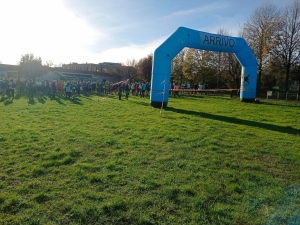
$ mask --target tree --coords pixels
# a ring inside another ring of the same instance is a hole
[[[234,54],[230,53],[221,53],[221,61],[220,72],[221,84],[224,83],[227,87],[236,89],[239,88],[240,84],[241,70],[241,65]],[[218,34],[223,35],[230,36],[229,32],[223,28],[218,31]],[[241,38],[243,34],[241,29],[240,33],[239,31],[239,35]]]
[[[186,55],[183,62],[182,63],[182,71],[184,76],[189,82],[190,83],[194,83],[196,78],[197,78],[197,67],[195,59],[195,49],[189,48],[186,53]]]
[[[191,49],[191,48],[187,50],[187,51],[185,59],[183,63],[183,72],[184,76],[191,84],[194,83],[198,83],[200,82],[204,84],[207,83],[214,83],[214,78],[213,78],[216,73],[215,69],[213,65],[213,52],[201,50]]]
[[[206,84],[206,87],[211,88],[215,86],[217,86],[215,76],[217,73],[216,67],[214,66],[213,62],[214,52],[208,51],[198,50],[197,53],[198,66],[199,66],[198,78],[197,82],[201,82],[202,84]]]
[[[62,67],[63,63],[61,62],[58,64],[53,65],[56,67]]]
[[[228,85],[227,83],[231,80],[229,75],[236,72],[231,71],[232,68],[230,63],[234,63],[234,59],[230,53],[219,52],[215,52],[214,51],[212,60],[213,64],[214,69],[215,67],[216,75],[215,73],[216,81],[216,88],[222,88],[226,83],[226,86],[233,86],[230,84]],[[225,36],[229,36],[230,35],[229,33],[226,29],[222,28],[218,30],[217,34]]]
[[[40,63],[41,65],[42,61],[41,57],[35,57],[32,53],[28,53],[26,54],[21,56],[20,63],[21,66],[21,63],[29,63],[33,62]]]
[[[258,61],[258,70],[257,93],[258,97],[259,95],[261,86],[261,82],[263,71],[265,67],[270,61],[271,52],[275,45],[276,44],[274,40],[275,32],[279,22],[280,14],[279,9],[278,11],[277,6],[271,3],[265,3],[255,10],[248,20],[244,25],[244,37],[253,51]]]
[[[241,70],[241,66],[236,57],[232,54],[227,53],[226,55],[225,66],[225,73],[222,74],[222,78],[227,87],[231,88],[235,88],[235,89],[239,88],[240,84],[240,78]]]
[[[125,63],[125,66],[127,66],[127,71],[126,69],[127,74],[126,74],[127,76],[131,81],[136,80],[137,74],[137,61],[134,59],[127,59]]]
[[[153,55],[151,54],[150,53],[147,57],[140,59],[136,66],[137,70],[137,78],[143,81],[149,81],[151,80],[152,68]]]
[[[295,0],[291,5],[287,5],[285,9],[282,12],[279,25],[275,35],[276,45],[272,52],[274,57],[275,63],[285,70],[285,92],[287,93],[289,89],[289,85],[290,75],[292,67],[296,65],[299,61],[300,57],[300,0]]]
[[[52,67],[54,66],[53,62],[51,60],[47,60],[49,61],[46,61],[45,66]]]
[[[173,59],[172,62],[172,66],[171,77],[172,81],[175,81],[182,84],[183,82],[184,75],[183,70],[183,64],[187,50],[185,47],[184,49],[177,54]]]
[[[41,57],[36,57],[31,53],[23,55],[22,54],[20,61],[20,67],[23,74],[27,77],[35,77],[40,76],[45,72],[42,67],[42,61]]]

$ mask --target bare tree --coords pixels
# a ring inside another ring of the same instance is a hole
[[[138,62],[137,63],[136,59],[130,59],[132,60],[129,59],[128,58],[124,64],[126,66],[130,66],[135,67],[136,66]]]
[[[63,63],[61,62],[58,64],[53,65],[56,67],[62,67]]]
[[[43,68],[42,67],[42,58],[40,57],[36,57],[31,53],[23,55],[22,55],[19,63],[22,73],[25,74],[26,77],[34,77],[42,75],[44,72]]]
[[[132,79],[130,80],[135,80],[137,76],[137,66],[138,62],[134,59],[127,59],[125,63],[123,64],[126,66],[127,66],[126,74],[128,78]]]
[[[141,59],[139,61],[137,64],[136,69],[137,67],[137,77],[141,80],[146,82],[151,80],[152,68],[153,54],[149,54],[148,56]]]
[[[217,88],[222,88],[226,87],[233,88],[238,88],[240,84],[240,78],[241,68],[240,64],[236,58],[232,53],[220,52],[215,52],[211,54],[213,54],[212,63],[215,73],[213,76],[214,81],[216,89]],[[224,28],[222,28],[218,30],[217,34],[225,36],[233,36]]]
[[[52,61],[51,60],[47,60],[49,61],[46,61],[45,65],[49,67],[53,67],[54,65]]]
[[[223,86],[225,82],[223,81],[228,80],[229,69],[231,68],[229,64],[229,59],[232,63],[234,58],[230,57],[230,53],[220,52],[216,52],[212,54],[215,56],[213,57],[214,65],[216,73],[215,75],[216,79],[216,88],[219,88]],[[217,31],[217,34],[224,36],[228,36],[230,35],[229,32],[224,28],[222,28]]]
[[[261,86],[261,82],[263,71],[266,65],[270,62],[271,54],[270,54],[272,50],[275,46],[274,36],[279,23],[280,13],[276,5],[272,3],[264,3],[251,14],[248,20],[244,25],[244,31],[243,33],[244,37],[253,51],[258,61],[258,70],[257,93],[258,97],[259,95]]]
[[[23,63],[31,63],[33,62],[41,64],[42,62],[42,58],[40,57],[35,57],[32,53],[28,53],[26,54],[21,56],[20,62],[20,66]]]
[[[285,70],[285,92],[288,92],[289,86],[290,75],[292,67],[299,63],[300,57],[300,0],[295,0],[292,4],[288,5],[283,9],[281,14],[280,21],[276,34],[275,33],[276,47],[272,51],[276,65],[282,67],[280,68]]]

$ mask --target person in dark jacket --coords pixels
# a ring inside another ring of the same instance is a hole
[[[51,98],[54,99],[55,99],[56,92],[57,88],[56,83],[53,81],[51,84]]]
[[[33,80],[31,79],[28,83],[28,91],[29,97],[28,95],[30,101],[31,98],[32,100],[33,98],[33,97],[35,89],[35,84]]]
[[[122,94],[122,85],[120,82],[118,85],[118,92],[119,100],[121,100]]]
[[[128,82],[126,85],[125,83],[125,89],[126,99],[127,101],[129,96],[130,90],[130,85]]]

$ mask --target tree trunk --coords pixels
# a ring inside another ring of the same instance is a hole
[[[259,66],[258,71],[257,85],[256,94],[257,97],[260,97],[260,91],[261,83],[261,79],[262,71],[261,66]]]
[[[300,99],[300,74],[298,74],[298,96]],[[299,100],[299,99],[298,98],[298,100]]]
[[[289,81],[290,69],[290,65],[287,65],[286,70],[286,76],[285,89],[285,93],[286,95],[289,89]]]

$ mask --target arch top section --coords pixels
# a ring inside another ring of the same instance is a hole
[[[164,53],[168,55],[172,58],[174,57],[185,47],[211,51],[222,52],[235,53],[241,51],[245,46],[249,47],[243,38],[226,36],[199,31],[183,27],[179,27],[167,40],[158,47],[155,51],[156,52]]]

